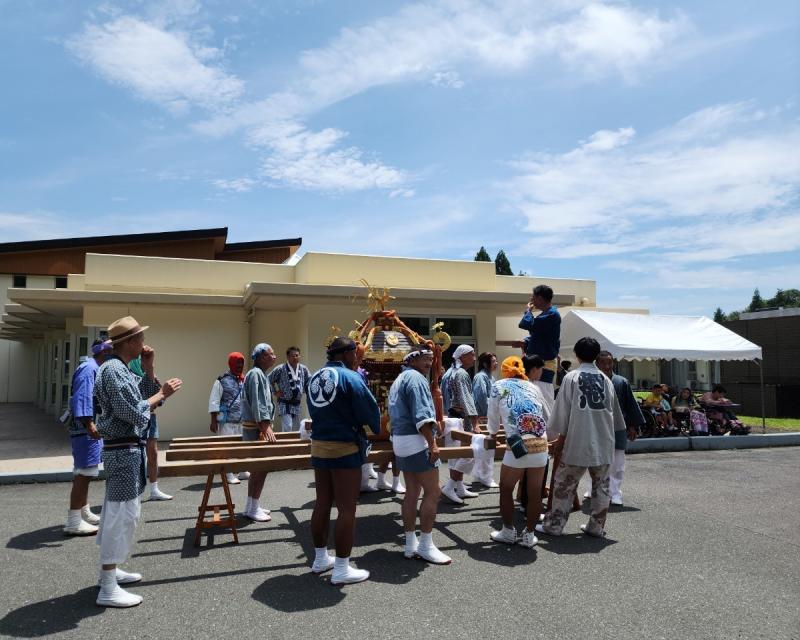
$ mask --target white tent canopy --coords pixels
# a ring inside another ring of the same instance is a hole
[[[611,352],[616,359],[637,360],[662,359],[695,360],[762,360],[762,349],[707,317],[702,316],[648,315],[579,310],[570,310],[563,316],[561,328],[561,356],[570,359],[575,344],[581,337],[594,337],[600,344],[602,349]]]

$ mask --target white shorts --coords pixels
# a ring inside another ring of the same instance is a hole
[[[521,458],[516,458],[510,450],[506,450],[502,462],[502,464],[510,468],[518,469],[539,468],[545,467],[548,461],[548,452],[543,452],[532,454],[530,453]]]
[[[233,423],[227,422],[220,425],[217,435],[241,435],[242,431],[242,427],[241,423]]]
[[[92,467],[77,468],[73,468],[73,476],[81,476],[93,478],[97,478],[99,474],[99,466],[90,466]]]
[[[139,497],[126,501],[105,501],[102,508],[100,528],[97,535],[96,542],[100,548],[100,565],[121,564],[128,559],[134,540],[134,534],[140,519],[141,512]]]
[[[300,416],[298,415],[284,414],[280,416],[282,428],[283,432],[295,431],[299,430],[300,426]]]

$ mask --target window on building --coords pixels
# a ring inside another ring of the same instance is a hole
[[[474,333],[474,319],[470,317],[408,316],[402,315],[401,319],[407,326],[423,337],[430,338],[435,324],[440,322],[444,323],[442,329],[451,336],[452,344],[443,354],[443,366],[446,370],[452,362],[452,354],[459,344],[466,344],[476,347],[476,341]]]
[[[26,288],[27,284],[27,275],[13,274],[13,288]]]
[[[68,285],[68,280],[66,276],[56,276],[54,280],[55,280],[55,288],[62,288],[66,289]]]

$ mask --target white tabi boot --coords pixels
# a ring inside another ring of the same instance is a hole
[[[118,585],[117,580],[116,570],[101,570],[100,581],[100,589],[95,603],[99,606],[125,608],[139,605],[143,600],[141,596],[126,591]]]
[[[465,486],[463,481],[456,481],[456,491],[457,495],[461,498],[471,498],[478,497],[478,493],[468,490]]]
[[[386,474],[382,472],[377,472],[377,481],[375,485],[377,489],[381,490],[392,491],[392,486],[386,479]]]
[[[154,482],[150,484],[151,488],[149,499],[151,501],[163,501],[172,500],[174,497],[161,491],[158,487],[158,482]]]
[[[452,479],[448,479],[446,483],[442,489],[442,494],[449,500],[454,503],[459,504],[463,504],[463,500],[459,497],[456,491],[456,482]]]
[[[393,476],[392,487],[391,486],[392,491],[398,494],[402,494],[406,492],[406,487],[402,484],[400,475]]]
[[[331,578],[331,584],[336,585],[351,584],[366,581],[370,575],[368,571],[355,568],[350,566],[349,561],[349,557],[345,558],[341,558],[336,556],[333,571]]]
[[[263,509],[260,505],[259,500],[255,498],[249,497],[247,499],[247,504],[244,515],[250,519],[257,522],[266,522],[271,520],[270,511],[269,509]]]
[[[405,541],[404,556],[407,558],[412,559],[417,556],[417,552],[419,545],[419,541],[416,535],[416,532],[405,532]]]
[[[374,492],[379,490],[378,488],[373,486],[369,484],[370,479],[370,475],[369,471],[371,467],[371,464],[364,464],[361,468],[361,477],[360,492]]]
[[[240,480],[246,480],[250,478],[250,472],[248,471],[243,471],[238,474],[239,481]]]
[[[452,559],[448,556],[440,551],[434,544],[432,540],[432,532],[426,533],[422,532],[420,538],[419,545],[416,554],[419,557],[433,564],[445,565],[451,563]]]
[[[324,548],[315,548],[315,559],[312,565],[312,572],[316,574],[321,574],[333,568],[335,563],[336,558],[327,551],[327,548],[323,547]]]
[[[130,584],[138,582],[142,580],[142,574],[131,572],[127,572],[116,567],[115,574],[117,584],[123,585],[124,584]],[[101,570],[98,580],[98,585],[102,584],[101,583],[103,571]]]
[[[98,527],[83,520],[81,516],[81,510],[69,510],[68,515],[67,522],[63,530],[63,534],[71,536],[84,536],[95,535],[98,531]]]
[[[88,504],[82,507],[80,511],[82,519],[86,522],[91,525],[99,525],[100,521],[100,517],[93,513],[90,509]]]
[[[226,481],[230,484],[240,484],[241,480],[235,475],[237,474],[232,473],[228,472],[230,473],[226,473]]]
[[[499,530],[495,530],[490,533],[490,538],[494,541],[500,543],[508,544],[512,545],[516,543],[518,539],[516,529],[512,527],[511,528],[504,526]]]
[[[379,478],[379,472],[376,472],[372,464],[369,464],[369,475],[370,479],[375,479]]]

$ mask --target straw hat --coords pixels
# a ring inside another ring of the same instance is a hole
[[[118,344],[118,343],[147,330],[150,326],[140,326],[136,319],[131,316],[127,316],[114,321],[108,328],[108,335],[112,345]]]

